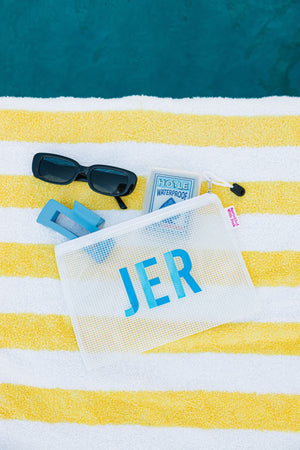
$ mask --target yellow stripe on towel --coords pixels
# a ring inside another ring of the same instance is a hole
[[[178,114],[166,112],[138,110],[120,111],[59,112],[32,111],[20,110],[0,110],[0,139],[10,141],[65,143],[95,142],[99,143],[127,141],[160,143],[180,145],[229,147],[246,146],[254,147],[271,146],[291,146],[300,144],[300,116],[228,116],[212,115]]]
[[[51,314],[47,315],[43,315],[27,313],[20,314],[14,313],[8,313],[6,314],[0,314],[0,348],[13,348],[39,350],[49,350],[54,351],[58,350],[71,351],[78,351],[78,347],[70,318],[69,316]]]
[[[47,183],[37,179],[32,176],[21,175],[17,176],[11,175],[0,175],[0,206],[5,207],[32,208],[42,208],[49,199],[54,199],[72,209],[75,199],[85,206],[93,210],[102,210],[119,209],[117,202],[114,198],[107,196],[101,195],[91,190],[87,183],[81,182],[74,182],[66,186]],[[141,209],[145,188],[146,177],[139,177],[137,185],[133,193],[124,199],[129,209]]]
[[[54,245],[44,244],[5,243],[0,243],[0,276],[32,277],[43,278],[45,277],[58,279],[59,275],[57,269],[54,251]]]
[[[54,245],[46,244],[3,243],[0,243],[0,276],[22,277],[53,278],[58,279],[59,275],[57,269],[54,252]],[[258,287],[263,286],[288,286],[292,287],[300,285],[300,252],[292,251],[271,252],[245,251],[242,253],[254,285]]]
[[[119,208],[115,199],[95,193],[90,189],[86,183],[76,182],[66,186],[59,186],[43,182],[31,176],[0,175],[0,206],[5,207],[32,208],[42,208],[49,199],[53,198],[68,207],[73,207],[74,199],[93,210],[106,210]],[[213,192],[217,194],[225,207],[233,204],[238,214],[252,213],[287,214],[300,214],[300,182],[284,182],[276,181],[270,182],[254,181],[252,182],[240,182],[246,188],[246,195],[242,198],[235,195],[227,188],[220,186],[213,186]],[[139,176],[135,192],[124,199],[128,208],[141,210],[145,191],[146,177]],[[203,182],[201,188],[201,193],[207,192],[207,183]]]
[[[233,323],[225,324],[165,345],[152,350],[146,353],[189,353],[212,352],[237,353],[254,353],[274,355],[279,354],[300,356],[300,323],[263,323],[247,322],[245,323]],[[43,315],[27,313],[20,314],[12,313],[0,314],[0,348],[12,348],[57,351],[78,351],[76,340],[69,316],[57,315]]]
[[[292,251],[270,252],[248,251],[243,251],[242,254],[253,283],[256,287],[265,286],[271,287],[280,286],[287,286],[294,287],[300,285],[300,252]]]
[[[65,422],[92,425],[101,425],[114,424],[125,425],[133,424],[143,426],[188,427],[228,429],[246,429],[288,431],[296,432],[300,430],[300,396],[284,394],[264,394],[212,391],[136,391],[138,392],[68,390],[59,388],[40,388],[22,385],[2,384],[0,388],[0,395],[2,400],[0,408],[0,417],[4,419],[25,420],[53,423]]]

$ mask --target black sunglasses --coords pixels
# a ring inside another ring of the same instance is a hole
[[[133,172],[123,169],[111,166],[101,165],[93,165],[89,167],[82,166],[74,160],[64,156],[46,153],[38,153],[34,155],[32,166],[32,170],[35,177],[46,182],[62,185],[68,184],[75,180],[87,182],[92,190],[101,194],[115,197],[121,209],[127,209],[126,205],[120,197],[128,195],[132,193],[137,183],[137,177]]]

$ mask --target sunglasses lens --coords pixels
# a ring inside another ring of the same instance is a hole
[[[110,195],[119,196],[124,194],[127,190],[129,179],[129,175],[125,172],[117,170],[119,169],[99,168],[94,168],[90,173],[90,182],[94,189],[98,192],[106,195]]]
[[[74,176],[75,170],[77,165],[75,162],[55,157],[46,156],[41,159],[39,166],[39,175],[43,180],[54,183],[66,183],[69,181],[71,181]]]

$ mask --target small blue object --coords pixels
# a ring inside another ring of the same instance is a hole
[[[51,198],[47,203],[42,210],[37,219],[37,222],[52,229],[57,232],[70,239],[74,239],[83,234],[78,234],[66,228],[62,225],[56,222],[57,218],[61,213],[80,227],[91,233],[99,230],[99,228],[105,221],[95,213],[76,201],[74,202],[74,206],[72,210],[66,207],[55,200]]]
[[[106,260],[114,248],[115,244],[115,241],[111,238],[101,242],[96,243],[84,248],[84,251],[91,257],[92,257],[95,262],[99,264]]]
[[[171,197],[163,203],[160,207],[159,209],[161,209],[174,204],[176,203],[174,199]]]
[[[174,199],[172,198],[170,198],[164,202],[160,207],[159,209],[166,208],[164,207],[170,206],[176,203]],[[176,216],[168,218],[163,220],[164,223],[173,224],[177,221],[176,220],[179,216],[180,215],[176,215]]]

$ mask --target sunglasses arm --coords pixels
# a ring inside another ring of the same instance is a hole
[[[122,197],[116,196],[115,198],[118,204],[121,209],[127,209],[127,206],[126,205],[121,198]]]

